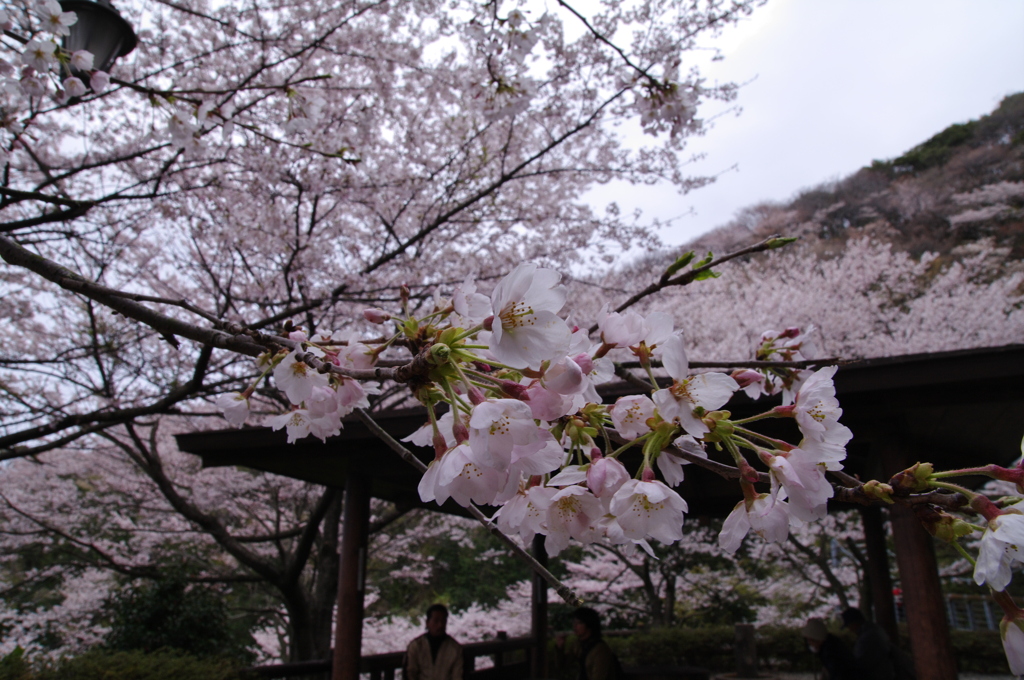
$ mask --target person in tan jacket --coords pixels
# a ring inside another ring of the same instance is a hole
[[[462,646],[446,633],[448,610],[443,604],[433,604],[426,610],[426,633],[414,639],[408,646],[404,667],[404,680],[463,680],[463,653]]]

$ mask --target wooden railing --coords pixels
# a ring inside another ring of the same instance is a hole
[[[531,660],[534,653],[534,640],[530,637],[505,639],[500,639],[463,645],[465,680],[519,680],[530,677]],[[259,666],[248,669],[248,676],[261,679],[302,678],[318,675],[325,677],[331,672],[333,662],[329,660]],[[404,652],[393,652],[362,657],[360,661],[360,673],[369,674],[371,680],[400,680]],[[492,667],[475,670],[476,660],[480,657],[491,657]]]

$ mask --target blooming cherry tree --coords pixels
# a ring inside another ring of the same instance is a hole
[[[487,523],[478,505],[496,506],[505,531],[545,537],[552,554],[577,541],[625,551],[679,541],[687,503],[675,492],[685,460],[737,480],[742,499],[720,541],[730,549],[749,531],[778,542],[801,523],[824,521],[829,498],[866,503],[921,501],[940,509],[932,530],[954,541],[971,530],[942,513],[962,496],[986,519],[978,577],[1000,592],[1015,555],[1015,509],[988,505],[946,477],[976,473],[1019,482],[1020,470],[989,467],[940,473],[920,465],[888,481],[852,482],[841,474],[850,431],[841,424],[830,368],[816,354],[810,324],[763,333],[753,360],[733,373],[694,368],[686,344],[705,338],[696,319],[674,319],[662,309],[641,309],[664,290],[714,280],[725,261],[785,246],[792,239],[773,237],[718,258],[683,254],[654,282],[586,328],[570,322],[563,272],[597,262],[607,252],[656,244],[652,235],[619,219],[615,208],[598,217],[582,200],[594,183],[616,178],[639,184],[668,176],[683,191],[704,181],[684,177],[679,153],[688,135],[701,132],[700,102],[733,97],[734,89],[678,76],[681,54],[701,36],[749,13],[757,2],[607,2],[590,18],[564,2],[540,17],[499,3],[293,4],[126,3],[124,11],[139,24],[143,47],[114,74],[96,71],[90,53],[70,53],[57,43],[78,18],[49,1],[4,9],[0,136],[0,255],[4,260],[0,312],[8,323],[2,359],[0,460],[24,459],[100,438],[122,448],[182,515],[222,536],[226,551],[286,587],[302,574],[292,568],[275,571],[239,543],[227,541],[215,517],[183,499],[138,430],[148,417],[184,410],[199,417],[215,405],[235,427],[255,417],[296,439],[335,436],[351,414],[376,427],[368,408],[417,401],[426,411],[426,428],[415,437],[432,445],[435,459],[426,467],[394,440],[387,442],[425,473],[418,489],[424,502],[453,499]],[[781,393],[785,404],[741,420],[724,408],[740,388],[753,397]],[[803,436],[799,443],[772,439],[756,429],[767,418],[792,418]],[[641,393],[606,405],[597,390],[615,371]],[[627,150],[615,128],[632,119],[653,136],[649,146]],[[921,327],[935,327],[925,308],[914,316]],[[325,495],[317,512],[336,509]],[[567,41],[566,22],[582,28]]]

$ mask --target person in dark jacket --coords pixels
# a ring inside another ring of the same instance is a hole
[[[880,626],[866,619],[859,608],[849,607],[842,614],[843,625],[853,632],[856,638],[852,653],[864,677],[869,677],[878,680],[895,680],[896,672],[893,660],[893,652],[892,645],[887,634]]]
[[[573,632],[576,638],[575,643],[567,645],[564,635],[557,636],[555,641],[560,662],[566,657],[579,662],[578,680],[620,680],[622,676],[619,662],[617,657],[602,637],[600,615],[593,608],[581,607],[574,612]]]
[[[843,641],[828,632],[823,620],[819,618],[811,618],[800,631],[806,641],[809,648],[817,655],[825,669],[828,680],[864,680],[852,654]]]

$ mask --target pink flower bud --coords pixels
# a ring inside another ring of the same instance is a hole
[[[90,79],[90,88],[97,94],[102,92],[109,86],[110,80],[110,74],[103,71],[94,71]]]
[[[453,434],[458,444],[465,443],[469,438],[469,432],[467,427],[460,419],[456,419],[453,425]]]
[[[363,317],[368,321],[375,324],[382,324],[391,319],[390,314],[383,310],[378,308],[371,308],[363,310]]]
[[[529,394],[526,387],[518,383],[508,380],[502,380],[500,383],[500,389],[511,398],[523,401],[529,400]]]
[[[587,353],[582,353],[573,358],[573,360],[581,369],[585,376],[589,374],[594,370],[594,364],[592,359]]]
[[[1016,485],[1019,491],[1024,487],[1024,461],[1017,466],[1009,469],[994,465],[988,466],[993,478],[1003,481],[1012,483]]]
[[[480,389],[475,386],[471,386],[468,395],[471,402],[475,405],[477,405],[486,401],[486,397]]]
[[[976,495],[970,502],[970,507],[984,517],[987,521],[991,521],[1004,513],[989,499],[985,496],[981,495]]]
[[[435,452],[435,460],[440,460],[447,450],[447,444],[444,437],[440,432],[436,432],[433,436],[432,441]]]
[[[738,384],[741,389],[745,388],[754,383],[759,383],[764,381],[764,375],[757,371],[749,369],[741,369],[733,372],[731,376]]]

